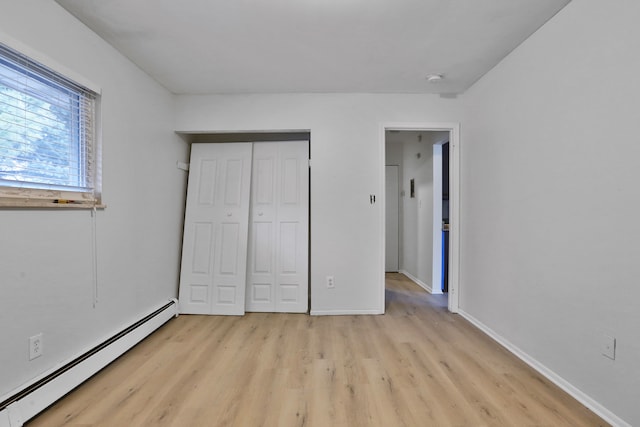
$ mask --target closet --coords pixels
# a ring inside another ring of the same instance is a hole
[[[308,156],[308,141],[278,141],[246,143],[192,143],[183,242],[179,296],[180,312],[192,314],[242,315],[246,311],[281,312],[307,312],[308,304],[309,179]]]

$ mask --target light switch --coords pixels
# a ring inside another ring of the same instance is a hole
[[[601,351],[603,355],[615,361],[616,340],[615,338],[605,334],[601,335]]]

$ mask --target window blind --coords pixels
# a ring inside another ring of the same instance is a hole
[[[95,127],[96,93],[72,81],[16,51],[0,44],[0,186],[6,187],[30,189],[59,190],[84,193],[84,199],[94,199],[96,178],[95,145]]]

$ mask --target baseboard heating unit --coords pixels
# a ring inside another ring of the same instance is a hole
[[[0,407],[0,427],[21,427],[27,421],[45,409],[113,361],[153,332],[169,320],[178,315],[178,302],[174,299],[154,310],[143,318],[78,356],[38,378],[10,395],[1,398]]]

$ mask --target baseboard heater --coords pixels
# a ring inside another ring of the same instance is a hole
[[[0,427],[19,427],[102,369],[164,324],[173,317],[178,315],[178,302],[174,299],[156,309],[138,321],[80,355],[38,378],[0,402]]]

